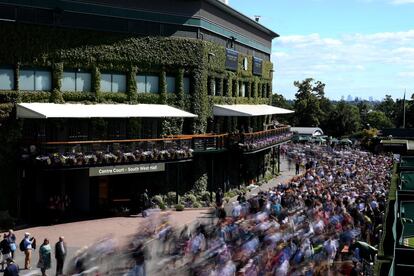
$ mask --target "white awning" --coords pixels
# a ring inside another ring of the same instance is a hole
[[[235,105],[214,105],[213,112],[214,116],[224,116],[245,117],[258,116],[278,114],[289,114],[294,112],[294,111],[268,105],[253,105],[237,104]]]
[[[166,105],[154,104],[138,104],[134,105],[124,104],[65,104],[43,103],[19,103],[17,106],[16,118],[100,118],[137,118],[141,117],[152,118],[168,118],[172,117],[185,118],[195,118],[197,115]]]

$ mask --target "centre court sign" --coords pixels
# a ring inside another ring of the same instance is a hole
[[[165,163],[151,163],[149,164],[145,164],[125,165],[115,166],[99,167],[95,167],[89,168],[89,177],[98,176],[116,175],[127,174],[143,173],[152,172],[156,172],[165,171]]]

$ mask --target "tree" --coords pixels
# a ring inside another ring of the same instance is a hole
[[[327,132],[335,136],[339,136],[348,135],[353,133],[359,130],[361,126],[361,119],[359,113],[359,109],[355,106],[345,102],[346,101],[340,101],[334,108],[330,115],[330,128],[331,132]]]
[[[393,99],[391,95],[386,95],[384,99],[382,100],[380,104],[377,105],[376,110],[383,112],[387,118],[391,121],[393,125],[395,125],[396,113],[396,103]]]
[[[309,127],[312,126],[319,126],[322,118],[324,114],[320,107],[320,102],[324,97],[324,90],[325,84],[319,81],[314,82],[313,78],[308,78],[300,82],[295,80],[294,85],[298,88],[298,92],[295,95],[296,99],[294,103],[295,115],[295,124],[299,126]]]
[[[272,97],[272,105],[278,107],[287,109],[292,110],[293,108],[293,106],[285,99],[283,95],[279,94],[273,94]],[[285,114],[287,115],[279,116],[278,115],[277,119],[280,123],[291,124],[295,115],[296,114]]]
[[[391,122],[390,118],[386,116],[384,112],[378,111],[372,111],[368,113],[366,117],[366,122],[372,127],[378,129],[390,128],[393,127],[393,123]]]

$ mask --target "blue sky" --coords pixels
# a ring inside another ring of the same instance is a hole
[[[262,24],[281,35],[273,41],[272,60],[275,66],[274,83],[274,91],[283,95],[289,99],[293,99],[296,91],[293,81],[311,77],[326,84],[325,94],[332,99],[339,99],[343,96],[353,95],[353,97],[381,99],[388,93],[395,98],[402,98],[405,88],[409,96],[414,93],[414,0],[255,0],[229,0],[230,6],[249,16],[260,15]]]

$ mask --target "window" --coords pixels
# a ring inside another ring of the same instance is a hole
[[[245,97],[246,89],[246,83],[241,83],[240,88],[240,92],[239,96],[241,97]]]
[[[158,93],[159,91],[159,77],[157,76],[138,75],[136,76],[137,88],[137,92],[140,93]]]
[[[102,74],[101,75],[100,86],[100,90],[103,92],[126,92],[126,75],[122,74],[104,73]]]
[[[14,73],[13,69],[4,69],[0,68],[0,90],[13,90],[14,88]]]
[[[167,83],[167,93],[174,93],[175,91],[175,81],[176,81],[175,77],[168,77],[168,75],[166,79]]]
[[[184,92],[185,94],[189,94],[190,92],[190,78],[188,77],[184,77],[183,80],[183,86]]]
[[[68,71],[63,73],[62,84],[62,91],[71,91],[82,92],[86,92],[91,90],[91,74],[86,72],[72,72]]]
[[[40,91],[50,91],[52,86],[51,83],[51,72],[49,71],[35,70],[20,70],[19,81],[19,89],[21,90]]]

